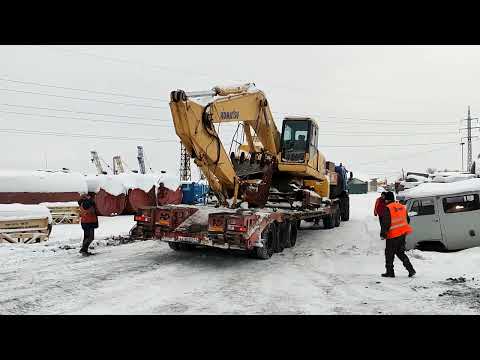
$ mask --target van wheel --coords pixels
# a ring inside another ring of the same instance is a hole
[[[274,252],[275,232],[274,225],[273,227],[272,224],[262,233],[262,241],[263,247],[258,247],[255,249],[256,253],[256,257],[263,260],[269,259],[273,254]]]

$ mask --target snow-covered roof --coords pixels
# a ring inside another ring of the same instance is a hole
[[[126,173],[115,175],[90,175],[86,176],[86,181],[88,185],[88,191],[96,193],[101,189],[115,196],[122,194],[127,194],[129,189],[140,189],[147,192],[151,190],[153,187],[157,187],[161,181],[166,187],[172,189],[176,189],[179,185],[179,180],[170,175],[159,173],[148,174]]]
[[[467,174],[457,173],[457,174],[446,176],[435,176],[432,181],[432,182],[439,183],[449,183],[453,182],[462,181],[469,179],[476,178],[476,174]]]
[[[22,220],[29,219],[48,218],[50,223],[52,222],[52,217],[50,211],[46,206],[42,205],[29,205],[14,203],[16,204],[0,204],[0,220],[4,221],[9,220]]]
[[[436,196],[452,194],[458,194],[466,192],[480,191],[480,178],[475,178],[457,182],[447,183],[424,183],[414,188],[404,191],[399,194],[406,199],[432,196]]]
[[[82,194],[87,192],[87,184],[84,177],[79,173],[54,172],[38,171],[12,170],[0,170],[0,192],[37,192],[44,193],[67,192],[77,192]]]

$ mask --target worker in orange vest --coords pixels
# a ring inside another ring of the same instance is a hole
[[[382,274],[383,277],[395,277],[393,264],[395,255],[400,259],[407,270],[409,274],[407,275],[410,277],[414,276],[416,273],[409,259],[405,253],[406,235],[412,233],[413,230],[409,224],[410,220],[408,216],[406,207],[398,202],[395,202],[395,198],[393,192],[390,191],[385,194],[386,208],[381,219],[381,237],[386,239],[385,257],[386,265],[386,273]]]
[[[94,255],[88,251],[89,246],[94,239],[94,229],[98,227],[98,216],[97,218],[95,203],[92,197],[88,195],[84,195],[78,202],[80,207],[80,218],[81,226],[84,232],[83,242],[81,247],[80,252],[83,256]]]

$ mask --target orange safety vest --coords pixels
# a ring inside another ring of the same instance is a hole
[[[389,209],[391,217],[391,224],[389,229],[386,235],[388,239],[395,238],[401,236],[405,234],[411,234],[413,231],[412,227],[408,224],[407,219],[407,210],[405,206],[397,202],[393,202],[385,206]]]

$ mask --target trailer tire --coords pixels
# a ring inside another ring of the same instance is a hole
[[[297,227],[295,226],[291,226],[291,230],[289,236],[289,247],[293,248],[296,244],[297,237],[298,231]]]
[[[180,244],[178,243],[172,242],[168,242],[169,247],[173,250],[178,251],[182,250],[181,249]]]
[[[334,227],[334,216],[333,218],[332,214],[328,214],[330,215],[327,215],[322,218],[325,230],[326,229],[330,229]]]
[[[349,198],[348,196],[344,196],[341,200],[341,220],[344,221],[349,221],[350,210],[349,203]]]
[[[256,257],[260,259],[265,260],[269,259],[273,254],[274,250],[275,232],[274,226],[270,225],[262,234],[262,239],[263,247],[258,247],[255,249],[256,255]]]
[[[335,227],[339,227],[341,222],[341,212],[339,207],[337,207],[335,212],[334,219],[334,225]]]
[[[290,240],[292,228],[292,223],[289,221],[285,221],[285,222],[280,224],[279,229],[279,236],[280,242],[279,240],[280,248],[280,252],[282,252],[285,248],[289,248],[290,246]]]

